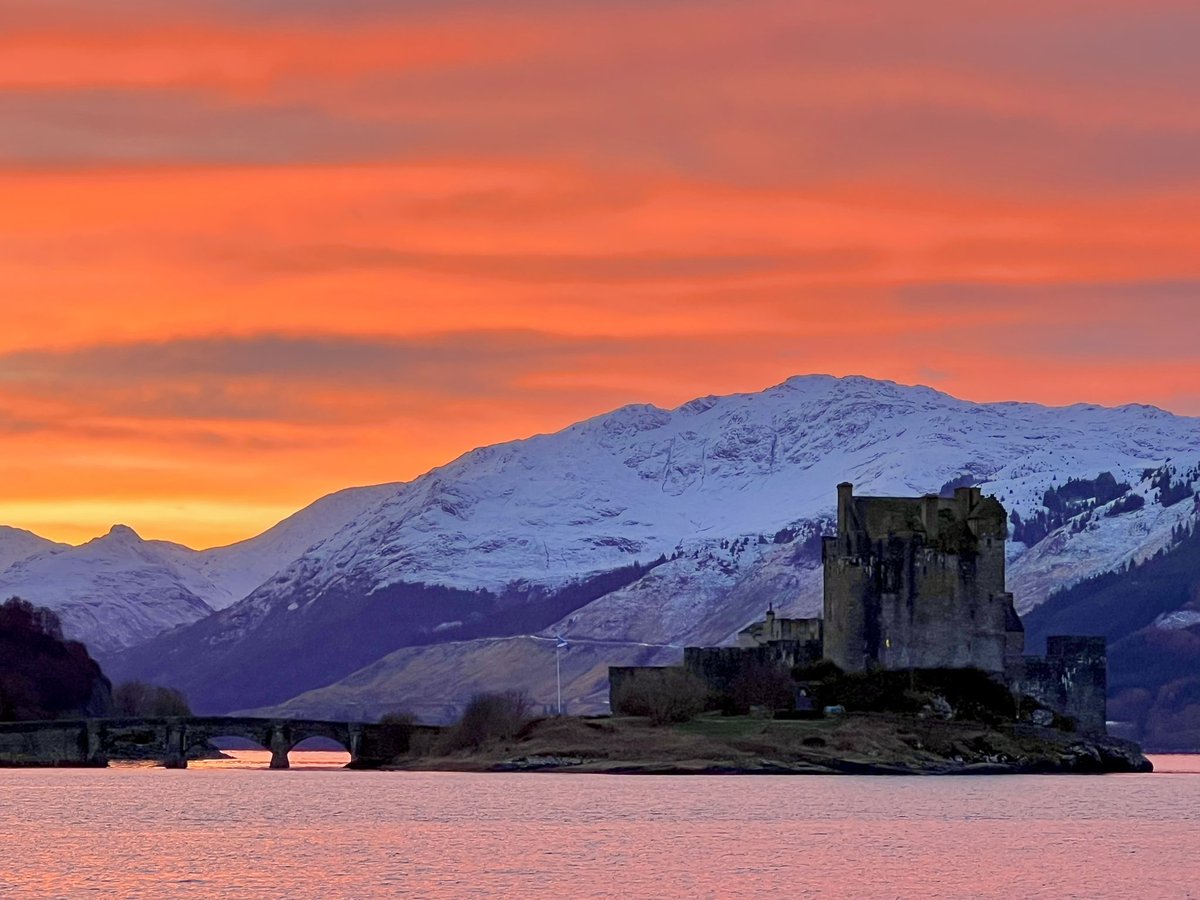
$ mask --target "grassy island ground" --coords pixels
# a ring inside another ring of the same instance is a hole
[[[744,673],[726,692],[714,693],[705,682],[678,666],[650,671],[614,690],[613,706],[624,714],[611,717],[528,718],[528,699],[516,693],[478,695],[464,710],[463,719],[438,734],[412,731],[411,721],[402,717],[393,724],[402,729],[408,720],[412,740],[401,740],[395,746],[408,746],[408,752],[394,759],[391,769],[594,772],[594,773],[1005,774],[1005,773],[1061,773],[1147,772],[1153,768],[1134,743],[1080,731],[1077,721],[1041,706],[1035,699],[1016,696],[994,676],[971,668],[846,673],[826,661],[790,671],[770,666]]]
[[[646,718],[542,718],[527,723],[510,738],[486,739],[473,746],[450,750],[442,741],[415,742],[409,754],[397,758],[389,768],[404,770],[583,772],[625,774],[977,774],[1147,772],[1153,769],[1135,744],[1111,738],[1081,735],[1019,723],[992,725],[879,713],[850,713],[813,720],[782,720],[740,716],[704,715],[680,724],[653,725]]]

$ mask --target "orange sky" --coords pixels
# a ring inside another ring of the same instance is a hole
[[[0,521],[77,542],[124,521],[145,534],[205,547],[251,535],[323,493],[348,485],[407,479],[474,446],[554,429],[629,401],[676,404],[701,394],[760,389],[797,373],[859,374],[923,383],[976,400],[1145,402],[1200,416],[1200,53],[1200,8],[1190,2],[747,0],[175,0],[0,0],[0,432]]]

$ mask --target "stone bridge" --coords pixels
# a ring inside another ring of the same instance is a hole
[[[162,718],[121,718],[0,723],[0,766],[106,766],[109,758],[157,758],[166,768],[186,768],[188,753],[218,737],[239,737],[259,744],[271,751],[271,769],[288,769],[288,752],[300,742],[315,737],[328,738],[344,746],[351,756],[349,768],[368,768],[380,766],[408,750],[412,734],[419,732],[437,733],[437,727],[415,725],[355,723],[297,719],[271,719],[240,717],[170,717]]]

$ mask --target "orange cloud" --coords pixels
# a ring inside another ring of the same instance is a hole
[[[1200,362],[1190,339],[1200,287],[1200,61],[1187,39],[1200,23],[1193,3],[1101,0],[966,6],[939,0],[822,4],[585,0],[497,5],[469,0],[216,0],[0,3],[0,303],[6,318],[0,333],[0,521],[79,540],[123,519],[149,535],[211,545],[251,534],[318,494],[350,484],[407,479],[474,446],[548,430],[632,400],[672,405],[706,393],[757,389],[801,372],[858,373],[932,385],[972,399],[1154,403],[1200,415]]]

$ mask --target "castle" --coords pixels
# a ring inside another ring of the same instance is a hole
[[[950,499],[932,495],[916,498],[856,497],[850,483],[838,485],[837,534],[823,539],[824,593],[823,618],[783,619],[769,609],[766,619],[741,631],[737,647],[685,648],[684,667],[704,680],[713,694],[726,693],[738,674],[750,666],[773,665],[790,668],[828,659],[845,672],[921,669],[979,669],[1006,683],[1018,698],[1029,697],[1049,711],[1073,718],[1081,731],[1105,731],[1106,651],[1104,638],[1051,637],[1046,658],[1024,655],[1024,630],[1006,586],[1005,555],[1008,521],[1002,503],[973,487],[958,488]],[[616,699],[621,685],[658,670],[614,666],[610,671],[611,698]]]
[[[854,497],[852,484],[838,486],[838,532],[823,540],[825,656],[845,671],[920,668],[975,668],[1001,675],[1022,658],[1025,633],[1005,584],[1006,511],[994,497],[982,497],[979,488],[958,488],[952,500],[929,495],[921,498]]]

